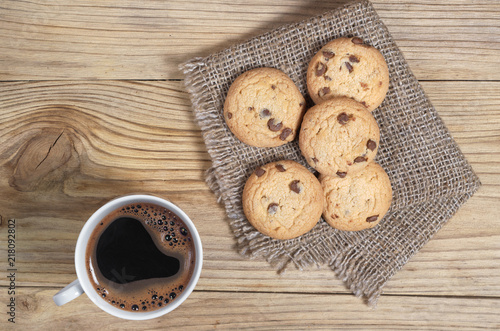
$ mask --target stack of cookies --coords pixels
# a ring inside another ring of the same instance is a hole
[[[371,112],[381,104],[388,90],[389,78],[387,65],[379,51],[363,42],[359,37],[335,39],[324,46],[311,60],[307,72],[307,84],[309,95],[316,105],[306,111],[306,102],[298,89],[288,76],[279,70],[270,68],[257,68],[244,73],[235,80],[229,90],[224,107],[224,117],[228,126],[238,139],[250,145],[258,147],[276,147],[292,141],[298,134],[300,149],[308,164],[320,173],[319,179],[297,162],[286,160],[271,163],[258,167],[246,182],[242,199],[244,212],[251,224],[260,232],[276,239],[290,239],[301,235],[313,228],[321,216],[334,228],[346,231],[357,231],[373,227],[378,224],[389,209],[392,199],[392,191],[389,179],[383,168],[373,161],[378,151],[380,136],[379,128]]]

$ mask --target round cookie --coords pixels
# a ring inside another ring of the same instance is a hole
[[[327,223],[337,229],[347,231],[358,231],[376,226],[388,211],[392,201],[392,190],[390,181],[388,176],[382,167],[375,162],[371,162],[364,170],[353,175],[349,174],[344,178],[340,178],[337,176],[330,176],[320,175],[320,179],[323,189],[325,198],[323,216]]]
[[[373,111],[382,103],[388,90],[389,82],[388,67],[382,54],[374,47],[364,44],[362,39],[358,37],[352,38],[338,38],[326,44],[310,61],[307,73],[307,83],[308,91],[313,101],[317,104],[334,97],[341,96],[350,97],[363,104],[369,111]]]
[[[249,145],[257,147],[276,147],[292,141],[296,136],[304,113],[306,109],[306,101],[294,83],[286,74],[279,70],[271,68],[258,68],[243,73],[234,81],[229,90],[224,105],[224,118],[229,128],[238,139]]]
[[[294,161],[287,160],[273,162],[257,168],[248,179],[245,185],[242,198],[244,212],[248,220],[258,231],[275,239],[289,239],[297,237],[311,230],[317,223],[321,216],[324,198],[321,185],[316,177],[303,166]]]
[[[359,103],[349,98],[344,97],[331,99],[313,107],[305,114],[299,136],[299,145],[302,155],[306,158],[307,162],[319,172],[326,175],[344,177],[348,174],[358,172],[374,159],[378,150],[380,135],[379,127],[372,114]]]

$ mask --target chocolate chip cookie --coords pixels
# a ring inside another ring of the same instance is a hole
[[[313,228],[321,217],[324,199],[321,185],[316,177],[303,166],[294,161],[289,160],[277,161],[258,167],[250,176],[245,185],[242,198],[244,212],[249,222],[260,232],[273,238],[280,239],[289,239],[297,237],[307,232]]]
[[[229,128],[238,139],[249,145],[257,147],[275,147],[288,143],[296,137],[306,106],[304,98],[292,80],[282,71],[272,68],[257,68],[241,74],[232,84],[227,95],[224,106],[224,118]]]
[[[326,175],[344,177],[348,174],[360,171],[375,158],[379,146],[380,134],[379,128],[374,117],[364,106],[350,98],[343,97],[328,100],[309,109],[304,117],[299,136],[299,145],[302,155],[306,158],[307,162],[319,172]]]
[[[349,231],[358,231],[376,226],[388,211],[392,201],[392,190],[390,181],[388,176],[382,167],[375,162],[371,162],[364,170],[355,174],[349,174],[343,178],[336,176],[329,176],[321,175],[320,179],[325,197],[323,216],[326,221],[333,227],[340,230]]]
[[[382,54],[375,48],[364,43],[362,39],[358,37],[352,38],[338,38],[326,44],[310,61],[307,73],[307,83],[308,91],[313,101],[317,104],[334,97],[343,96],[351,97],[365,106],[371,112],[382,103],[388,90],[389,82],[388,67]]]

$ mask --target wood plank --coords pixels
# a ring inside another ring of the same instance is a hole
[[[385,294],[440,295],[500,297],[500,226],[491,217],[495,212],[494,206],[490,201],[474,198],[465,205],[453,219],[388,283],[384,290]],[[199,290],[208,290],[305,293],[351,293],[327,266],[307,268],[303,272],[292,267],[283,274],[279,274],[264,260],[249,260],[240,256],[234,248],[235,242],[230,232],[224,212],[213,202],[209,192],[198,194],[199,199],[166,196],[187,211],[196,223],[203,241],[205,254],[204,265],[198,286]],[[84,218],[77,220],[32,217],[17,220],[19,225],[17,231],[22,240],[18,243],[17,266],[19,271],[18,286],[56,286],[61,288],[75,279],[73,253],[78,233],[82,226]],[[42,230],[34,230],[41,220],[46,224]],[[482,209],[485,216],[480,215],[470,216],[471,212],[477,214],[478,207]],[[1,280],[0,285],[6,285],[8,280]]]
[[[50,286],[61,287],[74,279],[73,252],[78,234],[85,220],[103,203],[114,196],[134,192],[149,192],[161,195],[183,208],[197,224],[205,246],[205,264],[198,288],[205,291],[235,291],[325,293],[350,293],[327,267],[313,268],[304,272],[292,269],[280,276],[265,261],[244,259],[234,249],[235,241],[231,233],[225,213],[203,181],[203,173],[211,165],[200,133],[193,120],[189,101],[181,82],[148,82],[114,81],[72,82],[51,81],[0,83],[0,159],[0,201],[16,201],[2,206],[0,213],[2,218],[1,237],[5,235],[7,218],[15,218],[18,222],[18,248],[19,286]],[[479,191],[435,237],[410,262],[385,288],[385,293],[487,296],[500,297],[500,224],[495,217],[500,185],[500,158],[499,129],[500,82],[423,82],[424,88],[484,184]],[[0,260],[5,261],[6,247],[0,244]],[[6,279],[0,279],[0,285],[6,285]]]
[[[101,79],[169,79],[182,78],[177,65],[195,56],[205,56],[271,30],[284,24],[297,22],[336,8],[349,1],[308,1],[290,0],[273,3],[265,0],[245,1],[224,0],[215,2],[207,0],[188,2],[180,0],[146,2],[135,0],[113,4],[102,1],[77,0],[70,2],[41,0],[26,2],[10,0],[2,2],[0,23],[0,80]],[[374,6],[400,47],[417,77],[424,80],[500,80],[500,31],[498,23],[500,16],[500,2],[484,0],[480,1],[454,0],[439,5],[431,0],[410,1],[396,0],[374,0]]]
[[[404,329],[461,330],[499,329],[500,325],[500,300],[481,298],[459,298],[396,296],[382,296],[377,309],[371,309],[360,303],[359,299],[349,295],[312,295],[306,294],[211,292],[196,291],[178,308],[166,316],[147,321],[129,321],[121,320],[101,311],[84,295],[61,307],[56,306],[51,299],[57,290],[31,288],[20,288],[16,296],[16,326],[32,328],[61,330],[68,329],[134,330],[139,329],[157,330],[172,327],[183,330],[195,330],[222,329],[227,330],[244,329],[273,330],[321,329],[372,330],[400,330]],[[0,293],[0,302],[5,303],[9,298],[3,289]],[[0,326],[9,326],[5,316],[0,322]]]
[[[385,293],[420,294],[494,296],[500,295],[499,279],[500,239],[498,226],[492,229],[487,227],[492,223],[487,217],[470,221],[470,217],[459,214],[419,253],[404,268],[385,288]],[[221,211],[220,218],[211,216],[203,216],[204,210],[193,212],[192,201],[186,203],[176,198],[176,203],[187,209],[197,223],[204,242],[206,257],[199,288],[205,290],[216,290],[222,288],[226,290],[243,291],[299,292],[320,293],[348,293],[343,285],[328,268],[324,267],[320,269],[312,268],[303,272],[293,269],[288,270],[285,274],[279,275],[264,261],[247,260],[239,256],[233,248],[234,242],[228,229],[224,215]],[[18,246],[19,285],[62,286],[74,280],[73,252],[78,232],[84,222],[72,221],[79,224],[64,233],[58,226],[69,223],[66,219],[44,219],[45,224],[49,222],[55,224],[40,231],[32,230],[41,221],[37,219],[20,219],[18,233],[23,240]],[[479,204],[487,213],[494,212],[490,202]],[[203,207],[208,205],[204,198],[199,201]],[[467,204],[461,211],[469,212]],[[472,232],[471,227],[480,227]]]

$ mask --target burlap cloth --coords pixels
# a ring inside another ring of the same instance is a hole
[[[207,183],[224,205],[240,251],[244,256],[265,258],[280,271],[292,264],[301,269],[311,265],[328,265],[356,295],[365,297],[370,305],[375,304],[385,284],[451,217],[472,195],[481,184],[420,86],[384,24],[368,1],[360,1],[295,24],[286,25],[245,42],[204,58],[195,58],[182,65],[187,89],[190,94],[196,119],[202,131],[207,149],[212,159],[212,166],[207,172]],[[390,87],[384,102],[373,113],[380,127],[381,137],[377,160],[388,173],[393,187],[393,202],[389,212],[376,228],[357,232],[344,232],[335,230],[322,220],[308,233],[298,238],[284,241],[272,239],[257,232],[247,221],[242,210],[241,195],[245,181],[257,166],[276,160],[293,159],[306,166],[296,141],[277,148],[255,148],[244,144],[234,137],[225,124],[222,111],[227,91],[236,77],[249,69],[265,66],[280,69],[290,76],[303,94],[307,94],[305,77],[309,60],[326,42],[341,36],[358,36],[381,51],[388,64],[390,75]]]

